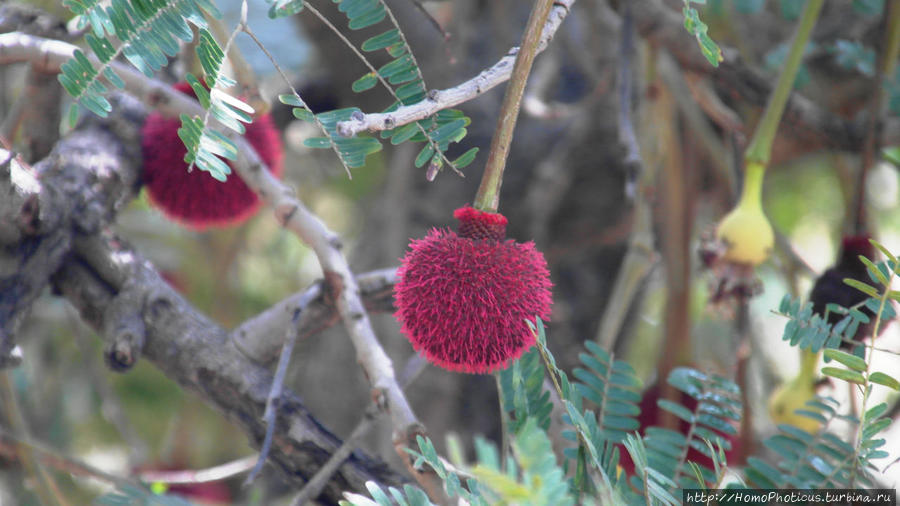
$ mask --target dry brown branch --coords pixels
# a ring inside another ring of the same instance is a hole
[[[87,117],[82,126],[59,142],[53,155],[36,166],[41,175],[39,182],[25,166],[10,162],[0,176],[0,192],[13,196],[1,206],[4,246],[0,265],[13,267],[0,272],[0,285],[21,287],[2,291],[3,327],[15,330],[35,298],[50,283],[78,309],[83,320],[102,334],[116,360],[134,361],[140,353],[171,377],[212,405],[241,427],[257,446],[266,429],[261,419],[272,378],[267,370],[247,357],[231,342],[227,332],[194,309],[160,277],[154,268],[120,239],[106,232],[106,226],[115,218],[115,212],[133,196],[140,169],[135,151],[144,108],[134,100],[115,96],[116,109],[109,119]],[[271,462],[299,484],[312,475],[340,445],[340,441],[317,422],[293,393],[283,394]],[[344,489],[362,490],[367,479],[387,484],[401,484],[406,480],[381,461],[355,451],[328,483],[323,498],[335,502]],[[0,161],[9,156],[2,151]]]
[[[511,75],[518,48],[514,47],[507,54],[491,67],[484,70],[475,77],[452,88],[441,90],[431,90],[423,101],[399,108],[395,111],[388,113],[376,113],[364,114],[357,118],[338,123],[337,130],[342,136],[352,136],[365,131],[379,131],[392,129],[430,116],[441,110],[450,108],[473,99],[509,79]],[[545,49],[568,14],[575,0],[560,0],[555,2],[544,26],[537,52]]]
[[[415,416],[397,383],[391,361],[376,338],[365,308],[360,299],[359,288],[342,252],[342,244],[338,236],[333,232],[298,199],[292,189],[273,176],[246,140],[229,130],[225,133],[238,145],[238,158],[233,164],[234,168],[248,186],[272,207],[279,222],[313,249],[321,265],[330,296],[335,300],[337,310],[349,334],[357,353],[357,359],[371,385],[373,398],[377,399],[380,407],[390,413],[394,430],[394,440],[398,447],[415,445],[415,436],[424,434],[424,428]],[[50,40],[19,33],[0,34],[0,64],[25,60],[45,71],[56,71],[74,52],[75,46],[63,42]],[[174,116],[183,113],[193,116],[203,116],[204,112],[198,103],[161,82],[147,78],[133,68],[114,64],[114,68],[126,84],[126,89],[164,114]]]

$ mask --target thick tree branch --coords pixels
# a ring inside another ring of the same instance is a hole
[[[231,338],[246,355],[261,365],[268,365],[276,360],[283,344],[286,332],[296,310],[301,310],[303,314],[298,336],[302,338],[331,326],[338,320],[338,315],[333,304],[327,299],[324,279],[313,284],[303,291],[290,296],[277,303],[256,316],[245,321],[231,332]],[[396,282],[396,268],[392,267],[361,274],[356,276],[362,300],[367,310],[378,312],[393,312],[393,287]]]
[[[247,357],[231,342],[226,331],[198,312],[165,282],[148,262],[117,238],[107,233],[83,239],[71,261],[66,262],[54,278],[54,285],[79,311],[86,322],[101,332],[122,316],[109,308],[114,306],[125,279],[142,303],[139,312],[145,327],[143,355],[167,375],[214,406],[245,431],[258,448],[267,428],[262,418],[272,379],[270,372]],[[269,461],[299,484],[310,478],[340,446],[340,441],[318,423],[295,395],[285,391],[280,398],[276,430]],[[386,484],[399,484],[406,481],[382,462],[356,451],[344,463],[323,492],[325,500],[336,502],[346,489],[363,490],[365,481],[372,480]]]
[[[40,176],[40,183],[23,165],[11,161],[0,174],[0,195],[8,195],[0,207],[0,263],[0,366],[8,364],[16,333],[34,301],[44,290],[50,277],[59,267],[70,250],[76,235],[93,233],[110,222],[116,211],[133,197],[138,181],[139,144],[135,111],[125,105],[121,113],[106,121],[89,118],[81,128],[59,143],[50,157],[35,166]],[[10,154],[4,150],[0,155],[0,160],[7,160]]]
[[[470,100],[508,80],[511,75],[518,48],[514,47],[496,63],[473,78],[452,88],[430,91],[424,100],[415,104],[401,107],[391,113],[374,113],[366,114],[337,124],[337,130],[340,135],[352,136],[365,131],[377,131],[388,130],[426,118],[444,109],[450,108]],[[544,26],[538,48],[538,53],[545,49],[568,14],[575,0],[557,0],[553,7]]]
[[[51,157],[37,165],[41,178],[36,180],[24,166],[9,162],[0,174],[0,194],[9,195],[1,209],[0,223],[16,225],[4,228],[0,282],[9,287],[20,281],[21,290],[3,290],[4,326],[18,325],[33,300],[49,282],[78,309],[83,319],[108,340],[108,359],[115,366],[132,364],[140,352],[169,376],[217,408],[247,432],[253,442],[258,445],[266,429],[261,419],[272,378],[267,369],[249,358],[234,345],[226,331],[195,310],[170,287],[149,264],[122,241],[105,231],[116,211],[133,196],[139,176],[138,130],[143,118],[143,108],[132,99],[113,97],[116,107],[109,119],[87,117],[83,126],[62,140]],[[294,395],[286,392],[280,399],[280,412],[271,461],[301,485],[340,447],[340,441],[317,422]],[[378,460],[356,451],[345,461],[323,492],[325,500],[336,502],[344,489],[362,490],[368,479],[387,484],[401,484],[406,480]],[[0,161],[10,154],[0,150]]]
[[[371,385],[373,398],[378,400],[379,406],[390,413],[394,430],[394,440],[401,455],[408,461],[401,447],[415,447],[415,436],[424,434],[424,428],[415,416],[396,380],[391,361],[376,338],[364,306],[361,302],[359,288],[342,252],[341,240],[296,197],[292,189],[273,176],[246,140],[232,131],[223,129],[224,133],[235,141],[238,147],[238,158],[232,165],[245,183],[273,208],[278,221],[310,246],[318,258],[331,297],[356,349],[358,361]],[[26,60],[41,71],[58,71],[60,66],[71,57],[76,47],[69,44],[14,32],[0,35],[0,64]],[[193,116],[203,116],[204,112],[198,103],[161,82],[147,78],[131,67],[114,64],[115,71],[126,84],[126,89],[144,102],[155,106],[164,114],[174,116],[183,113]]]

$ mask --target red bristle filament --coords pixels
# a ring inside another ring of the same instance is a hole
[[[172,220],[200,231],[208,227],[233,225],[244,221],[256,212],[260,203],[255,193],[233,171],[225,182],[218,182],[207,173],[196,168],[188,173],[185,161],[186,148],[176,132],[182,124],[179,119],[165,117],[158,113],[150,113],[142,129],[142,141],[144,168],[143,179],[151,202]],[[246,127],[245,137],[255,149],[274,175],[281,176],[283,155],[280,135],[270,116],[266,114],[259,117]],[[174,89],[191,96],[195,95],[189,84],[183,82],[175,85]]]
[[[538,316],[547,320],[550,314],[551,285],[545,259],[532,242],[518,243],[512,240],[502,240],[506,223],[504,216],[487,212],[487,226],[464,227],[467,222],[484,222],[473,208],[463,208],[454,213],[461,222],[459,235],[451,231],[434,229],[423,239],[413,240],[398,272],[399,281],[395,288],[397,310],[396,315],[413,346],[431,362],[448,370],[471,373],[488,373],[505,366],[534,344],[534,338],[526,322]],[[464,237],[463,229],[475,236]]]

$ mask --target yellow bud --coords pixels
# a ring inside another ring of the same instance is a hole
[[[761,197],[763,177],[765,169],[763,165],[756,163],[748,163],[745,169],[744,186],[740,200],[737,206],[723,218],[718,227],[716,234],[718,239],[724,242],[727,249],[724,258],[731,262],[756,266],[767,259],[774,245],[774,232],[762,209]]]
[[[774,245],[774,232],[768,220],[760,207],[739,205],[723,218],[717,229],[717,238],[724,242],[727,248],[724,257],[728,261],[756,266],[767,259]]]
[[[797,376],[792,380],[783,384],[773,392],[768,405],[771,418],[777,424],[789,424],[810,433],[816,432],[820,427],[820,422],[805,416],[794,413],[799,409],[812,409],[806,406],[807,402],[815,398],[815,373],[819,360],[819,354],[806,351],[801,351],[801,367]]]
[[[798,378],[780,386],[773,394],[769,402],[769,412],[772,419],[776,424],[789,424],[810,433],[816,432],[820,426],[820,422],[794,412],[798,409],[810,409],[805,407],[806,402],[811,400],[815,397],[814,385],[806,381],[797,381]]]

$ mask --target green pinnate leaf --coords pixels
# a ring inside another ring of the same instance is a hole
[[[874,372],[869,375],[869,380],[870,382],[886,386],[896,391],[900,391],[900,382],[891,376],[885,373],[881,372]]]
[[[378,82],[376,74],[371,72],[364,75],[352,83],[351,87],[354,92],[359,93],[370,89],[374,87]]]
[[[834,360],[856,371],[861,372],[867,370],[867,363],[861,358],[850,354],[835,348],[834,348],[824,350],[824,356],[829,359]]]
[[[860,372],[833,367],[823,367],[821,371],[824,375],[840,379],[852,383],[863,385],[867,382]]]
[[[852,278],[846,278],[842,281],[847,285],[861,291],[867,295],[874,298],[878,298],[879,296],[878,290],[870,285]]]
[[[453,161],[453,165],[459,169],[464,168],[469,165],[473,162],[480,148],[475,147],[470,149],[460,156]]]

